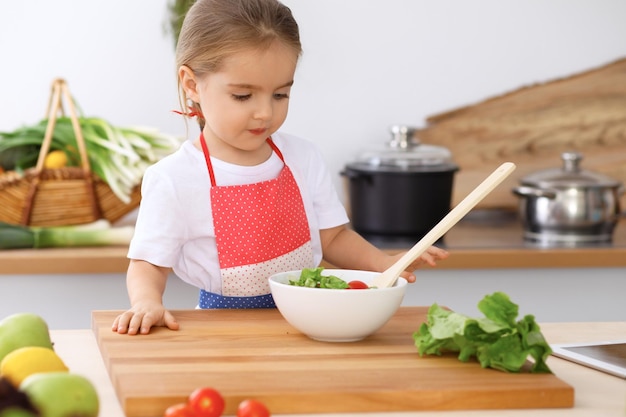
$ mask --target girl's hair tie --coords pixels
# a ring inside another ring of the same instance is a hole
[[[172,110],[172,112],[192,118],[194,117],[198,117],[203,118],[203,114],[198,110],[190,106],[189,108],[188,106],[189,111],[187,112],[183,112],[176,110]]]

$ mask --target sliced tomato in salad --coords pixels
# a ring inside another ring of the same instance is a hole
[[[348,289],[369,289],[369,288],[368,284],[358,280],[354,280],[349,282],[348,283]]]

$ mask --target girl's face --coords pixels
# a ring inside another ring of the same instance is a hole
[[[206,123],[203,132],[211,155],[228,162],[244,165],[254,165],[262,162],[268,158],[271,153],[265,139],[275,133],[286,119],[290,92],[293,82],[297,59],[296,52],[280,42],[275,42],[266,50],[246,49],[232,55],[224,60],[220,70],[197,78],[188,67],[182,67],[179,73],[182,85],[190,99],[200,103]]]

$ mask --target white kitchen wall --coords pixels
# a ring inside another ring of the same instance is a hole
[[[479,101],[527,85],[563,77],[626,57],[626,0],[285,0],[300,23],[304,52],[292,94],[290,115],[283,129],[316,141],[326,157],[341,194],[340,170],[364,148],[386,142],[390,124],[422,125],[427,116]],[[63,76],[86,115],[100,116],[118,125],[150,125],[172,134],[185,135],[185,123],[170,111],[178,107],[172,39],[164,33],[167,0],[34,0],[19,2],[0,1],[0,131],[10,131],[22,125],[38,122],[44,115],[52,79]],[[477,300],[488,292],[502,289],[544,321],[577,320],[623,320],[623,269],[580,270],[562,269],[523,271],[428,271],[408,293],[406,303],[425,305],[435,301],[471,314]],[[48,314],[54,328],[89,327],[89,310],[127,307],[123,273],[103,276],[0,276],[0,317],[23,308]],[[174,279],[168,291],[169,308],[190,308],[196,303],[197,291]],[[599,297],[595,290],[606,291]]]
[[[618,0],[285,0],[300,24],[304,51],[292,96],[290,115],[283,129],[316,141],[324,152],[341,194],[340,170],[364,148],[386,142],[390,124],[422,125],[427,116],[468,104],[526,85],[574,74],[626,56],[626,1]],[[86,115],[100,116],[118,125],[149,125],[177,135],[185,135],[185,124],[171,110],[178,107],[172,38],[163,34],[167,0],[33,0],[25,2],[0,1],[0,132],[39,121],[44,115],[52,78],[64,77]]]

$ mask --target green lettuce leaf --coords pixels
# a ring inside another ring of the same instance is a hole
[[[290,285],[300,286],[314,288],[341,289],[345,289],[349,287],[347,282],[338,277],[332,275],[324,276],[321,274],[324,269],[323,267],[319,267],[315,268],[307,268],[302,270],[298,280],[289,280]]]
[[[509,296],[499,291],[486,296],[479,302],[478,308],[486,316],[482,318],[472,318],[443,308],[434,303],[429,309],[427,319],[413,335],[414,341],[420,355],[440,355],[446,352],[458,352],[458,359],[465,362],[475,357],[483,368],[492,368],[507,372],[520,372],[530,356],[533,362],[530,372],[537,373],[552,373],[545,361],[552,352],[533,316],[528,314],[516,322],[519,310],[518,306],[510,300]]]

